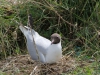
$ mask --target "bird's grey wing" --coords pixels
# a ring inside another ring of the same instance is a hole
[[[39,54],[39,58],[41,59],[39,59],[41,62],[45,62],[45,58],[43,54],[43,53],[40,52],[38,48],[38,52],[37,54],[36,50],[34,46],[34,43],[30,40],[28,40],[27,43],[27,48],[30,55],[33,60],[38,60],[38,56]]]
[[[43,37],[40,37],[40,38],[36,40],[36,45],[38,50],[45,55],[46,55],[47,51],[47,48],[51,45],[51,41]]]

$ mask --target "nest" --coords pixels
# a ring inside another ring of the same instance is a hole
[[[8,57],[7,59],[0,61],[0,70],[3,72],[7,73],[7,75],[12,75],[10,74],[19,75],[61,75],[62,73],[66,73],[70,71],[71,71],[76,68],[77,64],[76,65],[75,59],[74,59],[71,57],[63,56],[61,60],[56,63],[50,64],[45,64],[32,60],[29,55],[17,55],[19,56],[12,57]]]

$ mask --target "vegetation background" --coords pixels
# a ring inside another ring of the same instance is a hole
[[[49,37],[52,33],[56,32],[60,34],[62,38],[63,53],[65,56],[65,54],[73,52],[72,57],[74,56],[77,61],[86,61],[92,62],[91,65],[90,65],[83,67],[78,67],[74,70],[67,74],[72,75],[100,75],[100,32],[100,0],[0,0],[0,59],[1,61],[9,56],[14,56],[24,54],[28,53],[27,52],[27,51],[25,43],[25,39],[23,35],[19,29],[19,26],[17,22],[24,24],[22,25],[27,25],[27,17],[30,12],[33,18],[33,28],[39,33],[43,36],[49,39],[51,38]]]

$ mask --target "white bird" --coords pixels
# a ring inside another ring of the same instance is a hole
[[[38,56],[39,54],[39,61],[43,63],[54,63],[60,60],[62,56],[62,49],[61,42],[61,38],[59,34],[55,33],[51,35],[51,41],[40,35],[34,30],[27,26],[21,26],[23,25],[19,26],[20,29],[26,38],[27,40],[27,48],[30,55],[33,60],[38,60]],[[34,44],[33,39],[34,37],[34,39],[38,53],[38,55],[37,54]]]

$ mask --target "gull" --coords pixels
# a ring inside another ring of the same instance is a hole
[[[33,29],[31,27],[20,25],[19,28],[26,38],[27,42],[26,43],[28,51],[30,55],[33,60],[38,60],[43,63],[55,63],[61,59],[62,55],[62,51],[61,40],[61,36],[57,33],[53,33],[51,36],[51,40],[48,39],[38,34],[40,33],[37,32]],[[36,44],[36,49],[35,47]],[[35,45],[34,43],[35,41]],[[36,50],[37,48],[37,52]],[[39,59],[38,57],[39,55]]]

